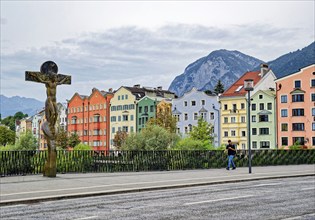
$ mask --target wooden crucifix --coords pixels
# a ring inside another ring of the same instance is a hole
[[[44,83],[46,87],[47,98],[45,104],[45,111],[46,121],[43,123],[42,128],[45,137],[47,141],[48,151],[48,157],[44,167],[43,175],[49,177],[56,177],[56,162],[57,154],[55,142],[56,136],[56,123],[58,116],[58,112],[56,100],[56,95],[57,85],[67,84],[71,84],[71,76],[59,74],[57,74],[58,70],[57,64],[51,61],[46,61],[48,62],[43,63],[40,69],[40,72],[30,71],[25,72],[25,81],[31,81],[40,83]]]

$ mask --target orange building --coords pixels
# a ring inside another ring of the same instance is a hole
[[[299,71],[277,79],[276,81],[277,95],[277,112],[278,124],[277,131],[278,137],[277,139],[279,148],[286,147],[296,144],[305,146],[309,148],[315,148],[315,64],[303,68]]]
[[[75,93],[73,97],[68,101],[68,134],[77,133],[82,143],[83,143],[93,147],[94,150],[109,150],[109,120],[110,100],[113,96],[112,89],[108,92],[103,91],[93,88],[90,96],[85,96]]]

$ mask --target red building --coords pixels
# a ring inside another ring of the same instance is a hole
[[[95,88],[93,88],[90,96],[85,96],[75,93],[72,98],[68,102],[68,134],[77,133],[82,143],[92,146],[94,150],[109,150],[109,122],[110,100],[113,96],[111,89],[109,92],[101,91]]]

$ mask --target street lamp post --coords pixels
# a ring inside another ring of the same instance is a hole
[[[252,79],[248,79],[244,81],[244,87],[245,91],[248,91],[247,109],[247,113],[248,129],[248,141],[249,159],[248,163],[249,169],[249,173],[252,173],[251,168],[251,135],[250,118],[250,110],[251,104],[250,91],[253,91],[254,87],[254,83]]]

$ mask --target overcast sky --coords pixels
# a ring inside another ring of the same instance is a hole
[[[76,93],[89,96],[93,87],[103,90],[116,89],[123,85],[130,86],[137,84],[154,87],[161,86],[167,89],[172,81],[177,75],[182,74],[186,66],[214,50],[223,49],[236,50],[267,62],[291,51],[303,48],[315,40],[314,10],[315,6],[314,0],[306,1],[190,1],[7,1],[1,0],[1,94],[11,97],[16,95],[35,98],[42,101],[46,99],[45,88],[42,84],[24,81],[25,70],[39,71],[41,64],[49,59],[56,62],[59,68],[59,73],[72,75],[72,86],[66,85],[58,86],[57,93],[58,101],[64,102]]]

